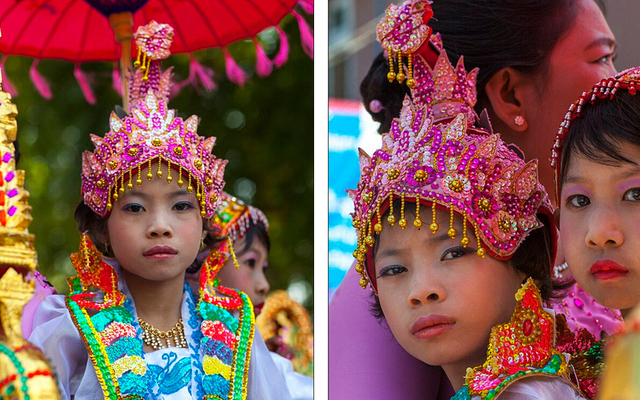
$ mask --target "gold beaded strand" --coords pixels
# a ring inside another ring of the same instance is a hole
[[[398,223],[400,227],[404,230],[407,224],[407,222],[405,218],[405,194],[403,191],[401,194],[401,210],[400,219]]]
[[[455,239],[456,233],[457,233],[456,230],[453,225],[454,223],[454,209],[453,205],[451,205],[450,210],[450,218],[449,223],[450,221],[449,229],[447,233],[448,235],[451,239]]]
[[[432,222],[430,226],[430,229],[434,235],[438,230],[439,228],[438,222],[437,224],[436,220],[436,206],[435,197],[432,201]]]
[[[413,223],[415,228],[418,228],[416,229],[420,230],[423,224],[421,220],[420,219],[420,195],[418,194],[415,200],[416,200],[416,218]]]
[[[396,221],[393,208],[393,190],[390,190],[389,200],[390,208],[389,214],[387,218],[387,220],[390,225],[390,226],[394,226]]]

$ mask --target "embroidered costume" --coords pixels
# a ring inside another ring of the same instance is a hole
[[[405,96],[399,117],[393,120],[390,131],[382,135],[382,147],[370,156],[360,149],[361,178],[356,190],[348,191],[354,202],[353,225],[357,230],[356,269],[361,275],[360,285],[377,290],[373,257],[376,241],[383,230],[383,215],[388,214],[385,222],[406,229],[428,229],[434,233],[444,228],[449,236],[463,247],[469,246],[469,235],[475,235],[478,245],[477,256],[508,260],[532,231],[541,227],[540,214],[551,220],[552,208],[544,189],[537,179],[537,160],[525,162],[493,132],[485,114],[478,117],[473,110],[476,100],[475,80],[477,70],[466,73],[462,59],[452,66],[437,37],[433,37],[426,23],[433,14],[427,0],[408,0],[401,6],[391,5],[377,28],[378,37],[389,56],[389,80],[405,81],[411,90],[411,97]],[[468,370],[463,388],[453,398],[458,399],[518,398],[514,393],[529,393],[532,398],[557,398],[582,399],[578,389],[569,381],[568,356],[555,349],[555,322],[553,313],[544,309],[536,284],[531,279],[515,294],[518,303],[510,322],[493,327],[485,364]],[[449,216],[449,226],[440,227],[436,221],[436,212],[446,212]],[[463,218],[463,226],[460,232],[453,225],[454,214]],[[412,206],[414,218],[408,221],[406,208]],[[406,70],[394,67],[402,65],[403,56],[407,61]]]
[[[71,256],[77,275],[68,279],[70,293],[62,302],[60,296],[49,296],[37,310],[32,337],[61,368],[60,381],[67,397],[117,399],[179,399],[240,400],[250,398],[290,398],[284,379],[279,375],[261,340],[255,341],[253,306],[247,295],[237,290],[219,286],[215,276],[231,252],[226,243],[211,251],[200,272],[199,289],[195,294],[185,282],[180,321],[170,332],[161,332],[138,319],[133,299],[120,275],[119,266],[108,264],[86,233],[82,235],[79,251]],[[167,107],[170,85],[171,71],[160,71],[160,61],[168,57],[173,34],[171,26],[153,22],[138,29],[134,37],[140,54],[131,82],[129,114],[121,118],[112,112],[109,131],[104,138],[92,135],[95,151],[83,154],[82,193],[85,204],[101,217],[108,217],[113,205],[124,192],[155,178],[177,183],[190,193],[195,192],[203,218],[210,218],[219,205],[226,161],[210,154],[216,138],[197,135],[197,115],[184,120]],[[149,353],[143,352],[143,342],[156,350]],[[163,163],[167,163],[167,176],[160,168]],[[257,362],[252,358],[261,353]]]

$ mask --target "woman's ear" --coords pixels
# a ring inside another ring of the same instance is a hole
[[[527,84],[529,80],[520,72],[510,67],[502,69],[492,76],[485,86],[485,91],[494,113],[508,128],[515,132],[525,132],[528,128],[528,122],[524,113],[523,106],[523,98],[527,95],[527,91],[530,89]]]

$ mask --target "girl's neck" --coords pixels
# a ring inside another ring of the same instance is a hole
[[[471,358],[460,361],[452,364],[442,365],[442,367],[446,374],[453,388],[456,392],[460,390],[464,385],[467,368],[474,368],[481,365],[485,362],[485,358],[484,354],[481,358]]]
[[[122,268],[122,275],[126,282],[128,288],[134,301],[138,317],[142,319],[161,331],[169,331],[177,322],[181,316],[181,310],[184,285],[184,274],[177,277],[171,280],[163,281],[150,281],[128,272]]]

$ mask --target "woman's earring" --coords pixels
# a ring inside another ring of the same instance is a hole
[[[523,126],[525,123],[525,118],[521,115],[519,115],[514,118],[514,124],[519,127]]]

